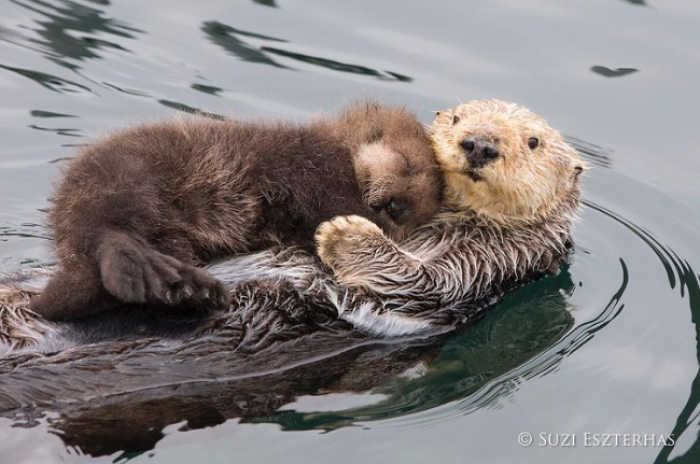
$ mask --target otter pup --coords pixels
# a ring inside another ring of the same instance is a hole
[[[405,242],[399,244],[366,219],[356,216],[338,217],[321,225],[316,236],[319,257],[332,270],[339,284],[360,289],[359,305],[350,306],[361,310],[346,311],[341,317],[370,332],[387,332],[382,327],[389,327],[396,333],[419,331],[430,325],[449,323],[453,313],[442,308],[473,302],[497,294],[500,287],[530,279],[558,269],[560,261],[570,247],[570,231],[580,206],[580,174],[586,167],[577,152],[539,116],[516,104],[490,99],[470,102],[437,114],[432,129],[432,137],[437,158],[445,176],[443,211],[429,224],[419,229]]]
[[[40,296],[31,301],[31,308],[51,321],[75,318],[106,310],[121,303],[225,307],[231,299],[223,284],[197,265],[236,252],[248,252],[282,244],[312,249],[314,231],[320,223],[338,215],[360,215],[377,224],[390,238],[399,239],[439,210],[442,180],[427,133],[415,116],[404,110],[364,103],[331,119],[320,119],[305,125],[248,123],[234,120],[220,121],[202,118],[136,126],[88,146],[69,166],[54,195],[49,218],[55,237],[55,251],[61,266]]]

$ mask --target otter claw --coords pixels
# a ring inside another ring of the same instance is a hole
[[[186,285],[182,288],[181,292],[187,300],[188,299],[194,294],[194,291],[191,286],[187,285]]]

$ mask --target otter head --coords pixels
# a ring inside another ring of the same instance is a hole
[[[493,99],[468,102],[437,114],[432,129],[432,138],[438,161],[445,174],[445,204],[451,209],[472,211],[482,218],[502,225],[531,224],[552,219],[577,206],[580,194],[578,176],[586,167],[576,151],[566,143],[562,136],[539,116],[516,104]]]
[[[437,163],[430,136],[424,125],[411,113],[404,109],[385,106],[370,101],[356,103],[333,119],[324,121],[324,130],[347,145],[353,154],[353,162],[356,179],[362,192],[366,205],[375,212],[374,221],[393,239],[400,240],[419,225],[428,221],[438,212],[442,204],[443,174]]]
[[[419,225],[428,221],[437,213],[441,205],[442,189],[442,177],[430,145],[408,143],[391,146],[381,140],[361,145],[356,153],[354,163],[356,177],[362,191],[365,203],[375,212],[379,226],[392,238],[399,240],[406,236]]]

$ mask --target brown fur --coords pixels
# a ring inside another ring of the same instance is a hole
[[[314,230],[321,222],[343,214],[359,214],[378,224],[390,236],[398,239],[434,214],[440,202],[441,181],[428,136],[416,118],[406,111],[369,104],[351,109],[333,119],[320,119],[306,125],[246,123],[232,120],[218,121],[203,118],[165,122],[134,127],[90,145],[71,163],[55,193],[49,219],[54,232],[60,269],[40,297],[32,300],[32,309],[49,319],[58,320],[83,316],[108,309],[122,302],[193,306],[224,307],[229,303],[229,294],[220,282],[196,266],[210,259],[237,252],[245,252],[282,244],[312,248]]]
[[[444,210],[429,224],[419,229],[399,244],[370,222],[360,216],[338,217],[321,225],[317,232],[318,256],[334,273],[337,283],[371,297],[363,310],[343,317],[358,326],[381,333],[404,333],[421,329],[420,320],[435,320],[441,312],[439,308],[462,302],[478,301],[511,282],[523,282],[558,270],[561,261],[571,247],[571,229],[580,208],[581,193],[579,175],[587,168],[576,151],[566,143],[562,136],[539,116],[516,104],[490,99],[470,102],[438,114],[433,125],[432,136],[437,159],[445,174]]]

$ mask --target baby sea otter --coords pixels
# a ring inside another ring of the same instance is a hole
[[[454,316],[454,306],[478,301],[497,293],[499,288],[557,270],[561,259],[570,247],[570,232],[580,207],[580,174],[586,167],[575,150],[539,116],[518,105],[493,99],[470,102],[437,114],[432,129],[432,137],[437,158],[445,177],[443,211],[429,224],[420,228],[403,243],[395,241],[366,219],[356,216],[338,217],[321,225],[316,236],[319,257],[333,270],[336,281],[343,286],[359,289],[363,304],[340,316],[372,332],[389,326],[394,333],[418,331],[424,326],[446,323]]]
[[[49,217],[60,267],[41,294],[31,302],[31,309],[50,320],[78,318],[125,303],[218,307],[226,307],[231,299],[225,286],[198,265],[212,259],[234,253],[255,251],[275,245],[293,245],[312,250],[314,230],[322,222],[339,215],[359,215],[376,224],[387,236],[399,240],[439,210],[442,182],[427,132],[415,116],[403,110],[365,103],[335,116],[300,125],[285,123],[266,124],[199,118],[136,126],[89,145],[70,164],[53,197]]]

